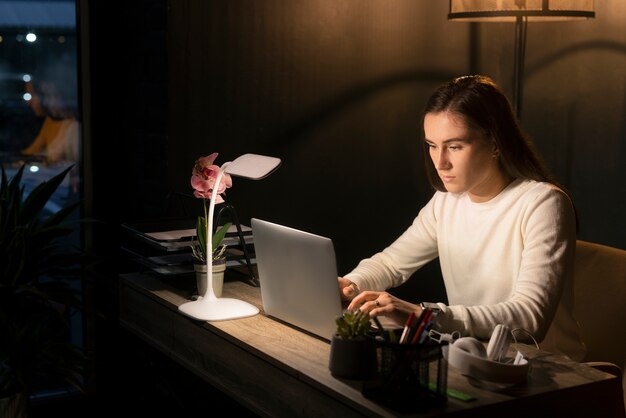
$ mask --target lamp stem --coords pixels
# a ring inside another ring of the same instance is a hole
[[[213,222],[215,202],[218,188],[226,168],[230,162],[225,162],[220,168],[214,184],[209,205],[208,219],[206,223],[207,227],[206,236],[207,236],[206,249],[206,259],[207,281],[207,288],[203,297],[205,299],[207,298],[211,301],[217,299],[213,289],[212,264],[213,249],[212,245],[213,231]]]
[[[514,84],[513,105],[518,119],[521,119],[522,103],[524,65],[526,28],[525,29],[526,18],[522,16],[516,17],[515,40],[514,75]]]

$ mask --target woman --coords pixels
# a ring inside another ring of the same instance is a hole
[[[44,118],[43,124],[36,137],[30,145],[21,151],[22,154],[30,156],[41,155],[45,157],[45,161],[50,165],[74,163],[78,161],[80,129],[79,123],[75,117],[73,109],[66,105],[58,86],[54,83],[47,81],[42,81],[38,85],[36,90],[32,82],[26,83],[26,92],[31,94],[30,105],[36,115]]]
[[[573,299],[573,266],[576,238],[576,215],[570,197],[552,181],[532,146],[519,127],[509,102],[496,84],[485,76],[467,76],[454,79],[438,88],[427,102],[424,119],[426,170],[435,193],[410,226],[398,239],[380,253],[361,261],[353,271],[339,279],[342,298],[351,301],[349,309],[361,308],[374,316],[386,315],[402,326],[411,312],[421,315],[421,305],[401,300],[383,290],[403,284],[417,269],[439,256],[449,304],[438,303],[437,328],[444,332],[458,331],[464,336],[488,339],[497,324],[506,324],[512,329],[525,329],[548,351],[567,355],[576,360],[582,359],[586,350],[579,337],[578,326],[571,314]],[[516,333],[517,339],[526,339],[524,333]]]

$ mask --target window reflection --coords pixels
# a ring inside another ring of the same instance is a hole
[[[81,179],[79,167],[81,163],[81,116],[79,111],[76,24],[76,1],[17,0],[11,1],[0,0],[0,162],[10,179],[25,165],[22,181],[25,197],[37,186],[70,166],[74,167],[47,203],[42,216],[46,217],[79,200]],[[56,308],[71,325],[69,340],[80,347],[83,343],[83,318],[82,313],[56,303]],[[64,387],[58,390],[45,378],[33,383],[37,393],[31,395],[31,399],[43,399],[66,393]],[[74,248],[80,246],[80,223],[72,223],[73,232],[64,243]],[[80,295],[82,282],[74,280],[70,284]],[[80,211],[76,210],[70,215],[77,219],[81,217]],[[37,280],[45,281],[48,277],[42,276]]]
[[[80,180],[79,172],[81,137],[78,97],[76,18],[75,1],[39,1],[18,0],[14,1],[0,1],[0,160],[9,176],[13,175],[21,165],[26,164],[23,183],[27,194],[37,185],[58,173],[69,165],[74,165],[74,169],[59,188],[46,208],[49,213],[55,212],[70,202],[78,199]]]

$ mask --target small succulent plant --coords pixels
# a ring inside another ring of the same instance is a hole
[[[353,311],[346,311],[340,316],[336,318],[337,333],[341,338],[348,339],[355,339],[367,335],[371,329],[371,325],[370,316],[368,312],[361,311],[359,308]]]

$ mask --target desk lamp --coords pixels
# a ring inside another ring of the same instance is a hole
[[[187,302],[179,306],[179,310],[186,315],[199,320],[212,321],[228,320],[252,316],[259,312],[258,308],[244,301],[231,298],[217,298],[213,290],[212,265],[211,257],[207,257],[207,289],[204,295],[193,301]],[[254,154],[245,154],[230,162],[226,162],[221,166],[215,181],[215,185],[219,185],[224,173],[234,176],[257,180],[263,179],[277,169],[281,162],[278,158],[270,157]],[[207,242],[209,246],[212,241],[214,209],[218,186],[213,188],[209,206],[207,225]]]
[[[548,21],[595,18],[594,0],[450,0],[450,11],[448,15],[448,20],[484,22],[501,22],[512,21],[516,22],[515,37],[514,84],[513,105],[516,111],[518,118],[521,117],[521,102],[526,36],[526,22],[531,21]]]

